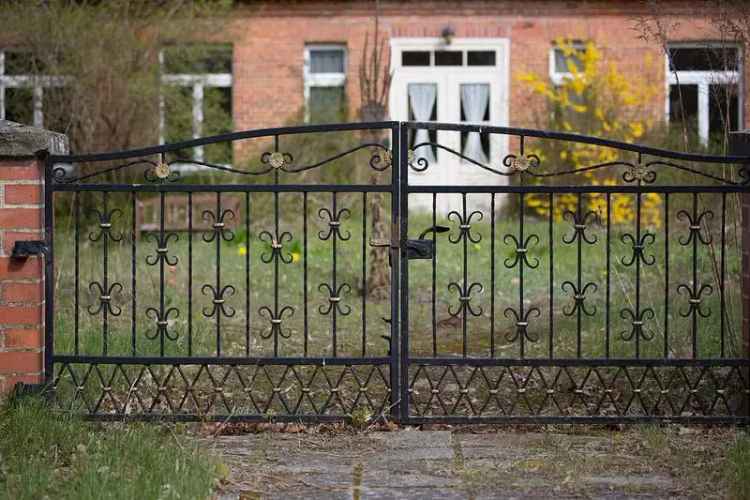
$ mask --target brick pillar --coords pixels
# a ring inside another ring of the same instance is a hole
[[[43,256],[33,256],[23,259],[13,258],[11,254],[15,242],[21,240],[44,240],[44,163],[39,151],[50,151],[58,153],[67,152],[67,139],[62,135],[5,121],[0,121],[0,396],[8,393],[17,383],[38,384],[44,381],[44,269]]]

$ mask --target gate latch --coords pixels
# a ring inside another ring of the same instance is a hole
[[[11,259],[25,259],[34,255],[43,255],[47,257],[48,249],[44,240],[28,240],[24,241],[15,241],[11,254]]]
[[[437,234],[444,233],[449,231],[448,227],[436,225],[423,231],[416,240],[411,239],[406,241],[407,249],[407,259],[432,259],[435,253],[435,249],[434,240],[429,240],[425,239],[428,234],[432,233]]]

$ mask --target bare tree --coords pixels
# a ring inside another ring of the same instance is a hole
[[[387,107],[387,99],[391,84],[390,54],[386,46],[385,40],[381,38],[379,27],[379,1],[375,0],[375,6],[373,42],[370,47],[370,33],[366,34],[362,58],[359,69],[359,77],[361,101],[359,116],[362,121],[381,121],[385,119]],[[388,295],[389,272],[387,262],[387,254],[382,249],[372,248],[370,252],[367,286],[367,290],[362,292],[372,294],[378,297],[384,297]],[[369,199],[370,227],[370,234],[373,239],[384,239],[388,233],[383,208],[383,196],[379,193],[372,193]],[[381,131],[370,131],[368,138],[374,142],[382,141]],[[378,177],[374,173],[370,180],[370,184],[376,184]]]

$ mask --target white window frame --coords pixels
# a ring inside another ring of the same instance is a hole
[[[33,121],[32,125],[40,128],[44,128],[44,114],[43,110],[44,88],[52,88],[63,87],[65,83],[65,78],[61,77],[30,75],[5,75],[5,54],[9,50],[0,50],[0,120],[6,119],[5,88],[27,88],[32,90]]]
[[[489,122],[473,123],[477,125],[508,126],[510,107],[510,40],[506,38],[454,38],[448,46],[443,38],[422,37],[406,38],[397,37],[391,39],[391,67],[393,74],[389,97],[389,118],[395,121],[409,121],[408,84],[413,83],[437,83],[436,117],[438,122],[460,122],[461,106],[460,85],[488,83],[490,87]],[[439,150],[435,164],[423,172],[410,171],[408,177],[409,185],[487,185],[506,184],[509,180],[468,164],[454,155]],[[464,51],[464,66],[402,66],[402,51],[436,51],[441,50]],[[508,135],[492,134],[490,138],[489,166],[503,170],[502,159],[509,151]],[[467,66],[467,51],[495,51],[495,66]],[[461,134],[454,131],[438,130],[437,143],[457,151],[461,151]],[[460,196],[446,196],[442,198],[439,212],[445,215],[451,210],[462,210]],[[410,207],[430,211],[432,200],[430,195],[415,194],[410,196]],[[470,205],[483,208],[485,200],[471,200]]]
[[[346,74],[348,66],[348,59],[347,48],[345,44],[322,44],[313,43],[305,45],[304,52],[303,77],[304,81],[304,119],[306,123],[310,121],[309,109],[310,89],[313,87],[345,87],[346,81]],[[323,73],[312,73],[310,69],[311,67],[311,53],[317,50],[335,50],[343,52],[343,72]]]
[[[161,83],[166,85],[192,88],[192,133],[194,139],[202,137],[202,133],[204,117],[203,108],[204,89],[207,87],[212,88],[233,88],[233,73],[166,73],[162,70]],[[165,107],[165,100],[164,95],[160,93],[159,100],[159,144],[164,144],[166,126]],[[194,149],[194,159],[198,161],[204,161],[204,146],[199,146]],[[184,171],[200,169],[194,165],[181,165],[180,168]],[[162,69],[164,68],[164,50],[159,51],[159,62]]]
[[[573,74],[567,71],[562,72],[556,71],[556,56],[555,58],[556,51],[562,50],[560,47],[554,46],[549,50],[549,73],[552,84],[556,87],[563,85],[565,79],[573,78]],[[572,42],[571,45],[574,50],[580,51],[584,51],[586,47],[583,42]]]
[[[700,142],[704,145],[708,145],[710,130],[710,119],[709,115],[710,103],[709,85],[736,84],[738,100],[738,124],[741,129],[743,125],[743,108],[744,82],[742,76],[744,72],[743,65],[742,46],[731,44],[731,48],[737,49],[738,65],[736,70],[716,71],[675,71],[671,69],[669,56],[665,55],[665,100],[665,121],[669,124],[670,112],[670,85],[698,85],[698,132]],[[694,42],[690,43],[668,43],[668,50],[674,48],[729,48],[727,44],[707,42],[699,43]]]

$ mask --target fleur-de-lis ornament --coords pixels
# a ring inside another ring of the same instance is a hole
[[[291,330],[282,328],[283,320],[286,312],[290,318],[294,313],[294,308],[290,306],[285,306],[275,314],[268,306],[264,306],[259,309],[259,315],[268,319],[270,323],[270,328],[260,332],[260,337],[266,340],[275,336],[278,336],[287,339],[291,337]]]
[[[565,281],[561,287],[564,291],[570,290],[568,293],[572,294],[574,301],[572,307],[565,306],[563,309],[563,313],[567,316],[571,316],[579,310],[587,316],[593,316],[596,312],[596,307],[592,305],[591,309],[588,309],[585,303],[586,295],[590,288],[592,293],[596,292],[598,287],[595,283],[589,282],[582,286],[580,290],[578,288],[572,281]]]
[[[233,211],[229,209],[225,209],[219,213],[218,218],[216,213],[210,210],[204,210],[202,213],[202,217],[205,222],[211,224],[212,232],[203,235],[203,240],[206,242],[213,242],[218,237],[228,242],[234,240],[234,233],[230,230],[226,228],[226,221],[235,219],[235,215]]]
[[[596,235],[588,235],[586,232],[589,224],[594,224],[599,221],[599,217],[597,213],[593,211],[587,211],[582,214],[579,212],[574,212],[570,210],[565,210],[562,217],[573,225],[574,233],[569,237],[563,236],[562,241],[566,244],[571,244],[579,239],[589,244],[593,244],[596,243],[597,239]]]
[[[454,290],[458,295],[459,305],[454,311],[449,304],[448,309],[449,316],[456,317],[463,313],[465,317],[467,312],[475,317],[481,316],[483,312],[482,306],[478,306],[475,310],[471,304],[472,295],[476,289],[476,294],[481,294],[483,291],[483,287],[480,283],[475,282],[468,286],[465,291],[459,283],[455,282],[451,282],[448,286],[448,290]]]
[[[694,313],[696,313],[704,318],[708,318],[711,314],[710,309],[703,309],[702,304],[703,298],[703,294],[709,295],[713,293],[713,287],[708,284],[704,284],[700,287],[694,286],[692,288],[685,284],[680,284],[677,288],[677,292],[680,294],[687,294],[688,300],[688,306],[687,310],[681,310],[679,314],[683,317],[687,317]]]
[[[701,229],[704,222],[704,220],[713,219],[714,215],[712,210],[706,210],[697,215],[695,219],[685,210],[680,210],[677,214],[677,219],[681,221],[687,221],[689,232],[686,238],[680,237],[679,242],[681,245],[686,246],[693,242],[694,239],[705,245],[710,245],[712,240],[710,232],[703,233]]]
[[[479,243],[481,240],[481,234],[473,234],[471,231],[471,227],[472,221],[475,216],[477,217],[476,222],[483,220],[483,214],[479,211],[474,211],[465,218],[457,211],[451,211],[448,215],[448,219],[452,220],[455,218],[458,225],[459,231],[455,238],[451,235],[448,240],[452,243],[457,243],[465,239],[473,243]]]
[[[146,331],[145,335],[148,339],[153,340],[162,336],[174,342],[178,337],[177,332],[169,332],[170,316],[174,316],[173,320],[179,317],[179,310],[175,307],[170,307],[162,312],[154,307],[150,307],[145,311],[146,316],[154,321],[156,328],[151,332]]]
[[[539,309],[535,307],[533,307],[525,311],[521,314],[512,307],[509,307],[504,310],[504,316],[509,319],[513,320],[515,323],[515,329],[506,334],[506,340],[511,343],[523,338],[531,342],[537,342],[539,338],[538,334],[528,331],[529,321],[531,317],[540,317],[541,313]]]
[[[212,305],[203,309],[203,315],[206,317],[212,317],[219,313],[226,317],[233,317],[235,314],[235,310],[226,303],[226,298],[235,294],[235,288],[231,285],[227,285],[222,288],[215,287],[209,284],[204,284],[201,289],[203,295],[210,295],[212,299]]]
[[[622,331],[619,336],[625,341],[630,341],[636,338],[648,341],[652,340],[654,337],[654,333],[645,327],[645,322],[654,318],[655,314],[652,308],[646,308],[637,313],[628,307],[620,311],[620,316],[622,319],[629,320],[631,324],[631,328],[630,331]]]
[[[283,254],[282,251],[284,242],[292,242],[292,234],[288,232],[283,232],[276,237],[268,231],[263,231],[258,235],[259,240],[268,242],[272,251],[261,254],[261,261],[267,264],[271,263],[275,258],[286,264],[292,263],[293,259],[292,253]]]
[[[105,291],[103,284],[95,281],[90,283],[89,288],[92,293],[99,295],[99,302],[96,306],[92,305],[88,307],[89,314],[96,315],[105,310],[113,316],[119,316],[121,313],[121,308],[112,304],[112,297],[123,290],[123,286],[117,282],[112,283]]]
[[[319,233],[319,238],[324,241],[328,240],[332,236],[341,241],[346,241],[350,239],[351,235],[347,230],[345,234],[341,232],[341,227],[342,219],[349,218],[351,214],[350,210],[344,208],[337,211],[335,215],[326,208],[321,208],[318,213],[319,217],[323,220],[328,220],[328,228],[327,232],[321,231]]]
[[[350,293],[351,289],[350,285],[346,283],[341,284],[335,291],[328,283],[321,283],[317,288],[322,292],[327,293],[328,297],[327,296],[328,303],[319,307],[319,313],[322,315],[327,315],[335,308],[338,314],[345,316],[349,315],[351,312],[351,308],[347,305],[342,306],[341,302],[343,293]]]
[[[539,260],[534,258],[533,263],[529,260],[528,253],[529,248],[531,245],[539,243],[539,238],[536,234],[532,234],[527,237],[522,244],[516,236],[511,234],[506,234],[503,239],[504,243],[515,247],[515,254],[513,258],[506,258],[504,264],[508,269],[513,268],[521,262],[533,270],[539,266]]]
[[[180,236],[176,233],[148,233],[146,236],[146,240],[153,240],[156,245],[156,249],[155,254],[146,256],[146,263],[152,267],[161,261],[170,266],[177,266],[178,256],[168,256],[168,245],[170,240],[178,241]]]
[[[654,255],[645,256],[645,250],[647,246],[655,242],[655,235],[651,233],[644,233],[636,242],[636,237],[629,233],[621,235],[621,241],[627,245],[629,241],[632,249],[632,254],[627,261],[625,257],[621,258],[621,263],[625,266],[629,267],[639,260],[645,265],[652,265],[655,263],[655,259]]]
[[[95,242],[99,241],[105,234],[107,238],[112,241],[117,242],[121,241],[123,237],[122,233],[116,234],[112,232],[112,221],[114,217],[122,215],[122,211],[118,208],[107,211],[100,211],[96,209],[90,209],[89,213],[94,214],[98,220],[99,231],[97,233],[91,232],[88,236],[90,241]]]

